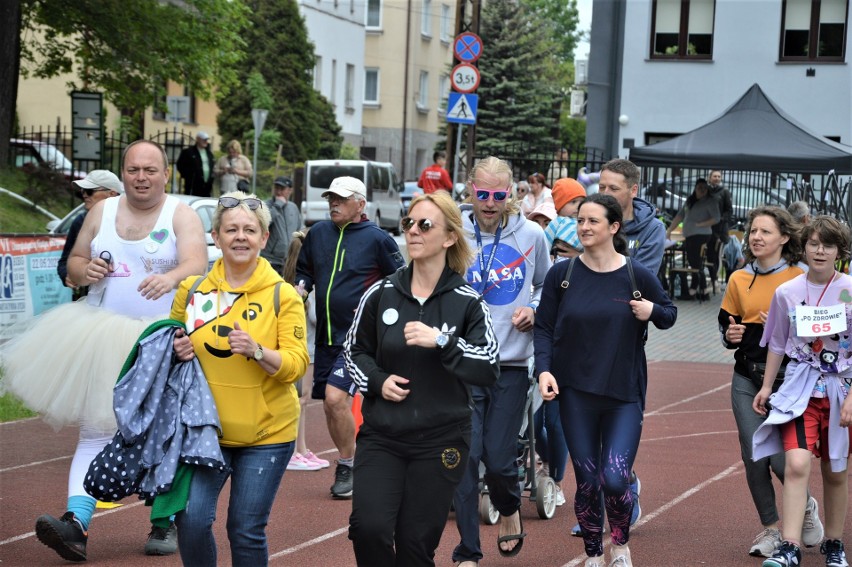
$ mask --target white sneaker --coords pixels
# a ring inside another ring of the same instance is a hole
[[[320,470],[322,467],[318,464],[308,461],[305,457],[298,453],[294,453],[287,466],[287,470],[296,471],[311,471]]]
[[[772,556],[775,551],[781,544],[781,533],[779,529],[775,528],[766,528],[756,536],[750,549],[749,554],[753,556],[762,556],[768,558]]]
[[[561,487],[557,486],[556,489],[556,506],[561,506],[565,504],[566,500],[563,491]]]
[[[632,563],[630,551],[626,544],[622,546],[613,545],[611,549],[612,560],[609,565],[611,567],[632,567]]]
[[[599,556],[593,557],[588,557],[583,567],[606,567],[605,559],[603,555]]]
[[[824,534],[824,530],[823,525],[819,517],[819,510],[817,501],[810,495],[805,512],[802,533],[802,543],[807,547],[813,547],[817,545],[822,541]]]

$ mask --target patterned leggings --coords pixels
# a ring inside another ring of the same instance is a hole
[[[560,414],[577,484],[575,499],[575,512],[583,533],[585,551],[588,556],[600,556],[603,552],[602,536],[603,520],[600,504],[602,495],[611,530],[612,544],[625,545],[629,539],[629,531],[633,499],[628,485],[642,431],[643,413],[639,402],[625,402],[609,397],[581,392],[564,386],[559,396]]]

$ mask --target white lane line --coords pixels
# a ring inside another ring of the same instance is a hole
[[[730,388],[730,383],[726,383],[717,387],[698,394],[693,396],[688,397],[661,407],[655,410],[644,413],[645,417],[653,416],[673,407],[696,400],[698,399],[718,392]]]
[[[637,528],[655,519],[689,497],[697,493],[715,482],[725,479],[735,474],[743,465],[742,461],[739,461],[713,477],[705,481],[694,486],[647,515],[643,514],[642,518],[633,526]],[[587,555],[583,554],[574,558],[567,563],[562,567],[574,567],[581,564],[585,561]],[[604,545],[605,548],[612,543],[607,540]]]
[[[96,518],[139,506],[145,503],[141,500],[132,504],[126,504],[119,507],[102,511],[94,514],[93,518]],[[0,541],[0,546],[12,543],[35,536],[35,532],[32,531],[6,539],[7,540]]]
[[[306,548],[320,543],[348,532],[349,527],[347,526],[325,534],[313,539],[270,555],[269,560],[273,559],[294,553]]]
[[[0,469],[0,473],[3,473],[19,469],[46,464],[58,461],[70,459],[74,456],[72,455],[66,455],[68,456],[55,457],[55,458],[27,463],[22,464]]]

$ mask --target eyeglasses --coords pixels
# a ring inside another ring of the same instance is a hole
[[[234,208],[243,203],[252,211],[262,208],[263,205],[261,200],[256,198],[250,198],[240,199],[233,197],[220,197],[218,203],[221,207],[228,209]]]
[[[86,196],[91,197],[94,193],[102,191],[108,191],[109,189],[100,188],[94,189],[90,189],[86,188],[88,189],[80,189],[80,193],[81,197]]]
[[[488,199],[493,197],[495,202],[501,202],[507,199],[509,194],[508,189],[479,189],[476,185],[472,183],[476,198],[481,201],[487,201]]]
[[[821,248],[824,253],[830,254],[837,251],[837,245],[831,244],[826,244],[816,241],[808,240],[806,243],[806,247],[810,250],[816,252]]]
[[[433,228],[439,227],[431,219],[425,218],[417,220],[407,216],[401,219],[401,227],[403,232],[409,232],[414,227],[415,223],[421,233],[425,233],[429,231]]]

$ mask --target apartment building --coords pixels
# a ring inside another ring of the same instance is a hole
[[[605,150],[611,155],[627,157],[630,147],[646,145],[688,132],[718,117],[755,83],[786,113],[815,132],[843,144],[852,145],[852,74],[849,54],[852,13],[850,0],[635,0],[629,1],[593,0],[587,119],[587,145]]]
[[[421,170],[431,163],[435,144],[443,139],[437,134],[441,123],[445,121],[445,106],[450,87],[449,76],[453,60],[452,43],[455,27],[455,1],[449,0],[366,0],[365,26],[366,32],[363,85],[363,139],[360,151],[363,158],[392,162],[405,180],[416,178]]]

